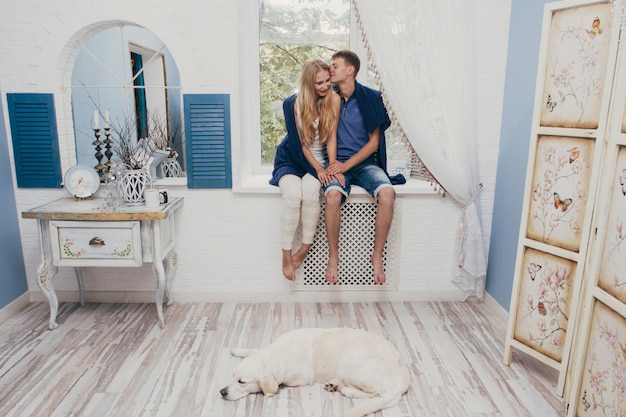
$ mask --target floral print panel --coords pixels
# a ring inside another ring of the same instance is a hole
[[[626,241],[626,231],[624,224],[626,221],[626,147],[620,145],[618,155],[616,169],[612,179],[613,183],[612,186],[610,202],[610,208],[604,245],[602,259],[598,281],[598,286],[622,302],[626,304]]]
[[[560,10],[553,13],[551,22],[546,65],[545,82],[543,93],[543,103],[541,110],[541,126],[597,129],[607,68],[613,12],[613,3],[606,2],[592,5]]]
[[[588,139],[550,136],[539,136],[537,143],[537,150],[532,184],[533,188],[531,197],[527,233],[528,238],[572,251],[579,252],[581,237],[587,202],[595,140]]]
[[[582,379],[576,412],[576,417],[620,417],[626,415],[626,320],[601,302],[596,300],[594,307],[586,357],[582,375]]]
[[[519,293],[520,301],[517,306],[517,318],[513,337],[520,342],[557,361],[561,361],[570,312],[573,284],[576,271],[576,263],[566,259],[530,248],[525,248]]]

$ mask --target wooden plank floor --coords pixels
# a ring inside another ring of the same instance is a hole
[[[360,327],[382,334],[397,346],[411,370],[411,387],[399,405],[376,413],[376,417],[448,416],[515,417],[538,416],[549,417],[566,415],[563,400],[555,395],[556,371],[516,352],[511,367],[501,364],[506,323],[496,322],[486,303],[473,302],[351,303],[181,304],[165,308],[166,328],[159,329],[153,304],[61,304],[58,319],[60,326],[53,331],[47,330],[48,304],[32,303],[0,325],[0,417],[61,417],[74,416],[107,417],[169,416],[184,417],[273,417],[308,416],[340,417],[352,404],[340,394],[326,392],[320,385],[298,388],[283,388],[273,399],[257,395],[232,402],[221,400],[218,390],[228,383],[237,359],[230,356],[229,348],[263,346],[285,331],[301,327]]]

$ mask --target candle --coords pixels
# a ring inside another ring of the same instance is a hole
[[[98,111],[94,109],[92,123],[92,128],[94,129],[98,129],[99,127],[99,122]]]
[[[110,119],[109,112],[107,109],[105,112],[105,129],[109,129],[110,127]]]

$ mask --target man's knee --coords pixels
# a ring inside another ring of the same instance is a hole
[[[343,197],[342,193],[336,190],[329,190],[326,194],[325,198],[326,200],[326,204],[330,206],[340,206]]]
[[[378,204],[381,205],[393,205],[395,201],[395,191],[393,187],[385,187],[378,192],[377,196]]]

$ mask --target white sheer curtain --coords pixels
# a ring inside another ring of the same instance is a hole
[[[482,299],[485,284],[486,260],[478,204],[478,196],[482,187],[479,181],[476,136],[476,71],[477,67],[475,38],[476,10],[475,0],[352,0],[369,54],[370,63],[376,70],[390,113],[399,123],[422,162],[446,191],[464,210],[460,220],[459,263],[458,273],[454,280],[464,292],[466,298],[473,295]]]

